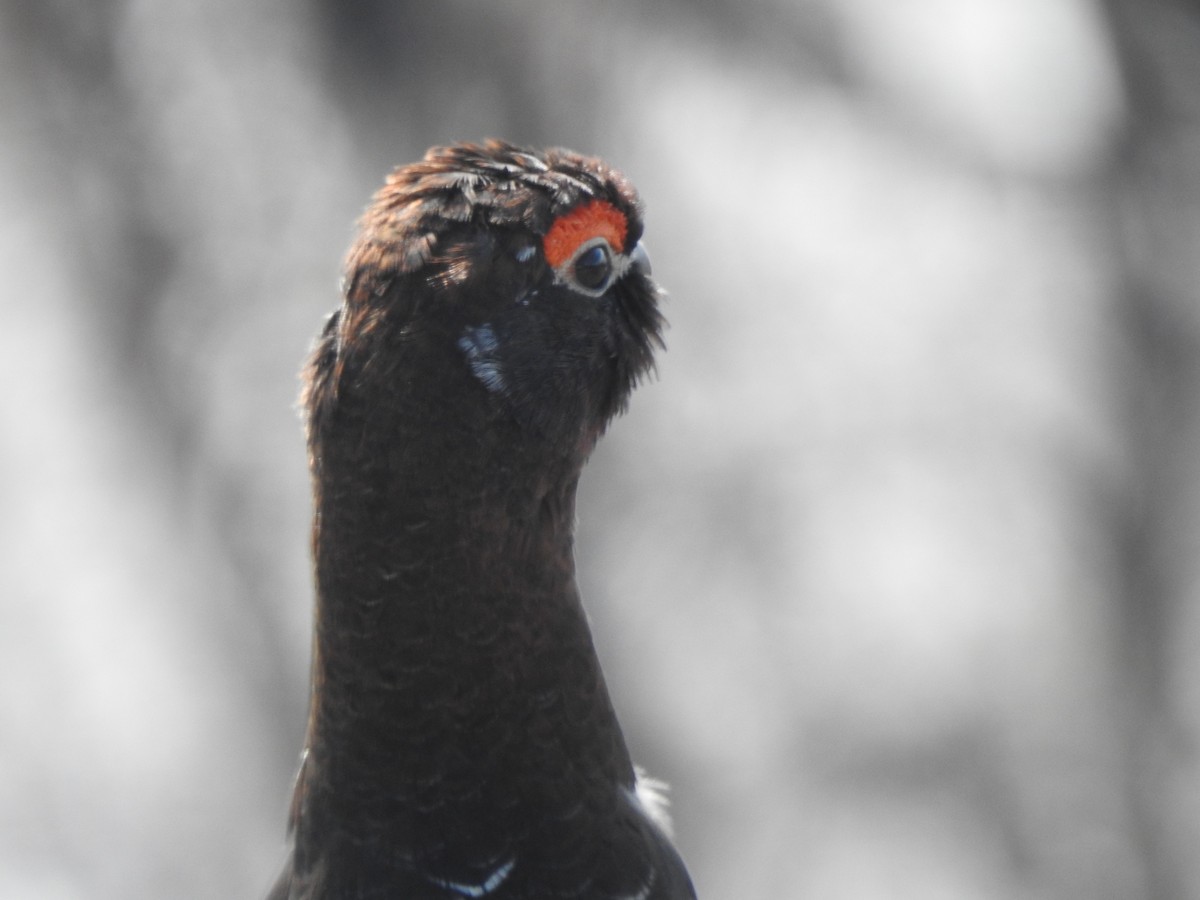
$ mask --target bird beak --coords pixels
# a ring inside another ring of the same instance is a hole
[[[643,244],[639,241],[629,256],[629,259],[631,268],[643,276],[648,277],[652,274],[652,268],[649,256]]]

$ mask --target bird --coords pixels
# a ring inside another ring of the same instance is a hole
[[[288,819],[289,854],[268,900],[690,900],[696,891],[671,838],[660,784],[635,768],[610,698],[577,587],[574,559],[575,498],[581,472],[598,440],[653,368],[665,324],[643,237],[642,201],[629,179],[603,161],[564,149],[539,150],[493,140],[434,147],[419,161],[393,170],[367,207],[346,259],[341,301],[322,329],[302,373],[302,399],[313,493],[312,549],[315,601],[309,719]]]

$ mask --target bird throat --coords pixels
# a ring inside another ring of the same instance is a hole
[[[434,441],[388,439],[386,428],[367,427],[313,435],[315,493],[314,550],[318,596],[312,695],[308,741],[308,804],[334,806],[344,827],[372,834],[389,831],[400,844],[420,843],[423,832],[440,834],[520,828],[518,819],[554,816],[558,801],[633,785],[633,769],[608,695],[576,587],[573,553],[574,498],[582,459],[549,464],[517,449],[489,427],[478,430],[466,453],[453,431]]]

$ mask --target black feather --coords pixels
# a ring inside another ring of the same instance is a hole
[[[348,258],[342,307],[327,321],[307,366],[304,396],[314,494],[313,546],[317,601],[310,722],[291,811],[292,852],[270,900],[537,898],[684,900],[694,896],[686,870],[668,839],[635,798],[635,772],[604,683],[575,583],[573,554],[575,486],[594,444],[652,364],[663,326],[657,289],[642,269],[630,268],[599,298],[578,292],[551,270],[539,249],[555,219],[589,198],[603,198],[626,218],[626,254],[642,235],[640,204],[629,182],[603,163],[558,149],[541,153],[490,141],[434,149],[420,162],[393,172],[368,209]]]

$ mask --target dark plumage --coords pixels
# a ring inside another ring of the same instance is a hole
[[[596,658],[573,576],[574,489],[595,442],[651,365],[662,322],[644,254],[639,200],[626,179],[603,163],[562,150],[535,152],[490,142],[434,149],[420,162],[395,171],[369,205],[348,257],[343,304],[327,322],[306,370],[304,398],[315,503],[313,537],[317,599],[310,722],[291,813],[292,851],[271,900],[610,898],[669,900],[694,896],[685,868],[635,784],[636,776]]]

